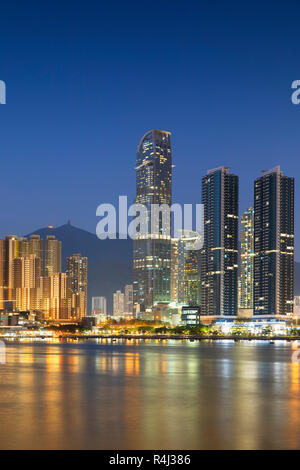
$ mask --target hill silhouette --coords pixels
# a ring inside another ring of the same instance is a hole
[[[125,285],[132,283],[132,240],[129,239],[103,240],[98,239],[96,235],[82,229],[75,227],[69,223],[61,226],[53,228],[47,227],[39,229],[27,235],[36,234],[45,240],[47,235],[54,235],[58,240],[62,242],[62,269],[65,270],[65,258],[75,253],[80,253],[84,256],[88,256],[88,313],[91,309],[91,298],[94,296],[106,296],[108,312],[112,314],[112,301],[113,293],[118,289],[123,290]]]

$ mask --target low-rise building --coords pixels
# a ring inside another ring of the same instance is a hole
[[[195,326],[200,325],[201,321],[200,322],[201,308],[200,306],[183,306],[182,309],[181,321],[183,325],[188,326]]]

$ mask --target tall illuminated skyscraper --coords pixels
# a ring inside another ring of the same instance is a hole
[[[41,268],[41,259],[34,254],[26,254],[21,257],[14,258],[13,263],[13,285],[16,301],[16,309],[23,311],[38,310],[40,306],[40,290]]]
[[[118,316],[123,315],[124,313],[124,293],[118,290],[113,295],[113,315]]]
[[[124,295],[124,312],[128,314],[133,314],[133,285],[131,284],[125,286]]]
[[[240,251],[241,255],[240,275],[239,296],[239,309],[253,309],[253,292],[254,270],[254,207],[249,207],[244,213],[241,218],[241,247]]]
[[[83,257],[78,253],[66,258],[66,272],[67,276],[71,281],[71,290],[73,301],[72,308],[76,309],[75,310],[75,315],[79,318],[86,316],[87,306],[87,294],[88,272],[88,262],[87,257]]]
[[[30,254],[34,254],[38,258],[39,258],[41,262],[41,266],[43,267],[43,239],[42,241],[39,235],[32,234],[29,240],[25,237],[21,237],[17,240],[19,240],[19,244],[18,255],[21,257]]]
[[[237,301],[238,269],[238,176],[229,173],[228,168],[220,167],[209,171],[202,181],[202,202],[204,206],[204,244],[201,257],[201,314],[214,315],[237,315],[238,306]]]
[[[171,302],[173,303],[177,303],[178,301],[178,238],[172,238],[171,241]]]
[[[18,240],[18,256],[21,257],[22,257],[29,254],[29,250],[28,239],[25,237],[19,237]]]
[[[200,305],[200,289],[201,285],[200,280],[200,250],[191,249],[198,238],[198,233],[191,230],[183,230],[178,241],[178,303],[184,305]]]
[[[5,301],[12,302],[12,307],[15,308],[15,292],[13,286],[13,259],[19,256],[19,241],[17,236],[13,235],[9,235],[5,237],[4,246],[4,297]]]
[[[279,166],[263,172],[262,176],[256,179],[254,185],[254,303],[253,315],[284,315],[293,313],[294,287],[294,178],[283,176]]]
[[[80,319],[80,316],[76,316],[76,311],[71,309],[71,305],[72,301],[70,289],[70,280],[65,273],[55,273],[50,276],[41,277],[41,281],[40,285],[41,289],[41,311],[43,312],[45,320],[52,320],[71,319],[72,317],[76,320]]]
[[[150,311],[155,304],[162,302],[170,302],[171,298],[171,229],[168,235],[164,234],[162,228],[162,219],[160,218],[157,233],[151,233],[151,204],[166,205],[171,206],[172,202],[172,158],[170,132],[158,130],[151,130],[144,135],[138,146],[136,168],[136,202],[145,205],[148,211],[148,226],[149,236],[139,237],[134,241],[134,255],[133,278],[135,311]]]
[[[45,276],[50,276],[53,274],[61,272],[61,254],[62,244],[60,241],[56,240],[54,235],[48,235],[45,241]]]
[[[41,266],[43,266],[43,240],[41,240],[40,236],[35,234],[32,234],[28,242],[29,248],[29,254],[34,254],[38,258],[41,260]]]

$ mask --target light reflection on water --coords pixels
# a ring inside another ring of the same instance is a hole
[[[0,369],[0,448],[35,448],[174,449],[240,449],[300,448],[300,365],[290,361],[295,345],[283,342],[274,345],[264,342],[205,342],[138,340],[122,340],[115,342],[105,339],[92,341],[37,343],[7,343],[7,364]]]

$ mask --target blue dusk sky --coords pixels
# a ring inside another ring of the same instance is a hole
[[[296,259],[300,259],[300,221],[297,215],[299,194],[297,181],[300,170],[300,105],[296,106],[291,103],[291,82],[300,78],[300,4],[296,1],[269,1],[233,2],[160,0],[149,2],[128,0],[108,2],[96,1],[74,2],[54,0],[50,2],[2,2],[0,18],[0,78],[7,84],[7,105],[0,105],[1,196],[2,203],[0,236],[10,233],[21,235],[47,225],[61,226],[69,217],[73,225],[95,232],[97,222],[96,207],[103,202],[117,203],[118,195],[127,195],[132,201],[135,193],[135,159],[138,142],[146,131],[155,128],[172,132],[173,161],[175,165],[173,177],[174,202],[201,203],[201,178],[210,169],[224,164],[240,177],[240,212],[253,203],[253,181],[262,171],[280,164],[285,175],[296,177]]]

